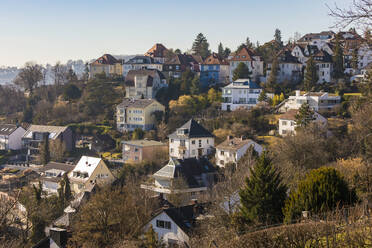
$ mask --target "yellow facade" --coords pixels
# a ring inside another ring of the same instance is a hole
[[[91,78],[95,77],[96,74],[99,74],[103,72],[109,77],[110,76],[122,76],[123,74],[123,69],[121,63],[117,63],[112,65],[104,64],[96,64],[92,63],[91,65],[90,63],[90,74]]]
[[[127,124],[142,125],[155,125],[156,123],[155,117],[151,114],[156,111],[161,111],[165,112],[165,108],[163,105],[156,101],[144,108],[132,107],[128,107],[127,112]],[[120,118],[120,113],[118,113],[118,118]]]

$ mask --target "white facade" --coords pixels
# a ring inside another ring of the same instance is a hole
[[[318,83],[331,82],[332,76],[332,72],[333,68],[332,63],[326,62],[317,62],[318,74]]]
[[[169,143],[169,156],[174,157],[179,159],[192,158],[196,158],[210,154],[213,150],[214,144],[214,138],[212,137],[189,138],[188,138],[184,137],[186,138],[170,138]]]
[[[22,149],[22,138],[26,131],[26,130],[21,127],[17,127],[16,129],[9,134],[0,134],[0,150],[18,150]],[[4,129],[6,128],[10,128],[15,129],[11,127],[3,127]],[[0,130],[1,132],[1,128]]]
[[[234,71],[241,62],[245,64],[248,68],[251,73],[252,71],[251,78],[254,78],[259,77],[263,75],[264,62],[262,60],[261,61],[259,56],[256,56],[252,57],[256,60],[252,61],[248,61],[246,60],[238,61],[230,61],[229,72],[230,81],[232,80]]]
[[[145,227],[145,231],[146,231],[152,226],[154,230],[157,234],[159,240],[164,240],[162,241],[169,245],[175,244],[180,245],[182,248],[184,244],[188,244],[189,242],[189,236],[170,218],[164,211],[158,215],[151,220]]]
[[[258,98],[262,90],[260,87],[253,83],[248,79],[239,79],[234,82],[230,84],[222,89],[222,96],[223,100],[222,105],[222,110],[229,110],[233,111],[239,108],[246,108],[248,109],[254,107],[258,102]]]
[[[297,128],[296,121],[292,118],[279,118],[279,135],[284,136],[292,134],[296,134],[296,126]],[[323,127],[327,125],[327,119],[323,117],[323,116],[316,112],[314,114],[314,118],[316,118],[312,121],[315,122],[321,126],[323,126]]]
[[[131,64],[127,63],[129,64],[123,64],[123,76],[126,77],[129,71],[133,70],[148,69],[155,69],[161,71],[162,71],[163,67],[163,64],[153,63],[149,64],[143,63],[145,64],[134,64],[136,63]]]
[[[298,89],[295,96],[289,96],[285,103],[279,110],[281,113],[286,112],[291,109],[299,109],[303,103],[305,103],[309,104],[310,108],[314,110],[315,111],[319,111],[332,110],[334,107],[339,105],[341,100],[341,97],[336,95],[331,95],[326,92],[318,92],[312,93],[314,92],[306,93],[301,95],[301,93]]]
[[[277,79],[278,82],[282,82],[286,80],[290,80],[299,79],[299,78],[301,74],[303,65],[300,63],[293,63],[279,62],[279,66],[278,70]],[[268,67],[266,73],[266,77],[269,78],[271,72],[271,68],[272,64],[268,64]]]

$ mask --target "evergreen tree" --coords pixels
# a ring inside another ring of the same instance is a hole
[[[133,131],[132,136],[132,140],[138,140],[143,139],[145,133],[144,132],[141,128],[137,128]]]
[[[204,59],[210,55],[209,44],[207,41],[206,37],[201,33],[199,33],[196,38],[192,46],[192,50],[194,54],[199,55]]]
[[[40,150],[40,161],[42,165],[46,165],[50,160],[49,140],[49,134],[45,135],[44,140],[41,145]]]
[[[278,58],[276,56],[273,58],[270,74],[267,82],[271,87],[275,82],[276,84],[277,78],[279,67]]]
[[[312,89],[316,84],[319,78],[318,77],[317,68],[314,60],[312,56],[308,59],[308,60],[306,64],[306,69],[304,77],[304,89],[309,92],[312,90]]]
[[[65,181],[64,190],[64,197],[66,201],[69,201],[72,197],[71,187],[69,179],[67,173],[65,173],[63,177],[64,183]]]
[[[223,58],[228,58],[229,54],[230,56],[231,50],[230,49],[226,47],[224,50],[223,54]]]
[[[267,101],[267,97],[266,92],[265,90],[262,90],[258,98],[258,101],[261,102],[265,101],[266,102]]]
[[[219,57],[223,58],[224,56],[224,49],[222,43],[220,42],[218,46],[218,53]]]
[[[38,243],[41,240],[45,237],[45,234],[44,230],[46,226],[46,222],[45,221],[42,217],[37,214],[36,214],[31,217],[32,228],[31,229],[31,242],[34,244]]]
[[[192,95],[198,95],[200,92],[200,81],[198,76],[194,76],[194,79],[191,81],[190,92]]]
[[[298,112],[295,117],[297,127],[306,127],[315,119],[314,116],[314,112],[307,103],[303,103],[299,109]]]
[[[269,224],[281,222],[283,216],[282,211],[286,197],[287,188],[283,183],[279,172],[274,167],[271,160],[268,156],[267,152],[264,152],[258,159],[256,164],[250,170],[250,177],[246,178],[246,187],[239,192],[241,204],[240,209],[240,216],[244,223],[249,223],[254,222],[264,224]]]
[[[182,54],[182,51],[179,49],[175,49],[174,53],[177,54]]]
[[[250,40],[248,36],[246,39],[246,40],[245,44],[248,49],[254,49],[254,45]]]
[[[250,79],[250,75],[253,73],[249,71],[249,69],[245,63],[241,62],[240,62],[236,68],[233,73],[233,81],[237,80],[238,79]]]
[[[359,70],[358,69],[358,49],[359,48],[355,47],[352,52],[351,66],[354,70],[355,71]]]
[[[276,29],[275,30],[274,38],[277,43],[281,45],[283,44],[281,34],[281,32],[278,28]]]
[[[336,35],[336,39],[334,52],[332,60],[333,60],[333,77],[337,79],[339,79],[343,77],[344,75],[344,68],[343,51],[339,35]]]

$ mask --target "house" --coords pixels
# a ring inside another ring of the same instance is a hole
[[[240,50],[231,56],[229,60],[230,65],[229,72],[230,70],[229,75],[230,81],[232,81],[233,75],[234,72],[238,65],[238,64],[242,63],[246,64],[250,72],[252,72],[251,77],[252,78],[256,78],[264,75],[263,74],[264,63],[261,57],[259,56],[253,51],[245,46],[243,46]]]
[[[158,240],[163,240],[168,247],[178,246],[176,247],[190,247],[190,242],[189,244],[192,229],[195,225],[197,218],[201,216],[204,212],[204,207],[200,204],[193,204],[180,207],[165,207],[158,210],[153,214],[151,220],[144,226],[143,231],[146,233],[151,226],[155,232],[158,236]]]
[[[167,199],[169,194],[184,194],[183,204],[195,199],[200,199],[208,188],[212,186],[214,182],[214,176],[216,172],[216,168],[204,157],[199,159],[194,158],[178,159],[170,156],[169,162],[163,167],[152,175],[152,179],[149,183],[141,185],[141,188],[147,190],[152,191],[161,196]]]
[[[213,151],[214,147],[214,136],[194,119],[191,119],[173,133],[169,135],[169,156],[180,159],[193,158],[198,158],[209,155]]]
[[[126,77],[129,71],[133,70],[148,69],[155,69],[159,71],[161,71],[163,70],[163,66],[162,64],[158,62],[156,63],[154,60],[154,58],[147,56],[134,56],[136,57],[132,58],[123,64],[123,76]]]
[[[310,108],[317,112],[329,111],[340,105],[341,97],[337,95],[332,94],[325,92],[303,92],[296,90],[295,96],[290,96],[279,109],[279,112],[284,113],[291,109],[299,109],[303,103],[309,104]]]
[[[93,62],[89,64],[89,78],[93,78],[98,74],[106,73],[104,74],[108,77],[122,76],[123,72],[122,71],[122,62],[116,59],[116,58],[109,54],[105,54]]]
[[[165,107],[154,99],[131,99],[125,98],[122,103],[118,105],[116,110],[117,130],[122,132],[127,131],[132,131],[137,128],[144,130],[150,130],[154,128],[156,123],[156,119],[153,113],[160,111],[165,113]]]
[[[229,81],[229,62],[215,53],[212,53],[211,55],[206,58],[200,67],[200,81],[203,86],[208,86],[212,84],[222,84]]]
[[[303,66],[302,64],[298,59],[298,58],[292,55],[290,50],[286,49],[284,49],[277,54],[278,64],[277,82],[280,83],[286,81],[295,82],[301,80],[302,76],[302,70]],[[271,73],[272,63],[268,63],[266,73],[266,78],[268,79]]]
[[[333,69],[333,65],[332,56],[325,51],[324,50],[320,50],[315,54],[313,56],[317,69],[318,75],[318,83],[327,83],[331,82]]]
[[[320,46],[331,41],[335,36],[335,33],[332,31],[323,31],[319,33],[310,33],[306,34],[298,40],[297,39],[297,43],[301,44],[305,44],[312,45]]]
[[[63,178],[65,174],[67,174],[74,169],[74,165],[62,163],[54,162],[49,162],[49,163],[41,168],[39,168],[38,172],[41,176],[38,181],[42,182],[42,189],[49,194],[58,194],[58,190],[60,186],[60,182]]]
[[[233,111],[239,108],[246,108],[248,109],[253,107],[257,104],[259,96],[262,90],[260,86],[253,82],[249,79],[239,79],[222,88],[222,110],[227,111]]]
[[[39,155],[40,147],[44,141],[47,136],[49,141],[50,142],[62,142],[63,146],[66,151],[71,151],[74,147],[74,142],[73,133],[70,127],[64,126],[57,126],[35,125],[31,125],[24,134],[22,138],[22,143],[25,148],[27,148],[27,161],[37,162]]]
[[[165,62],[165,58],[168,50],[167,49],[165,46],[159,43],[156,43],[155,45],[148,50],[144,55],[150,57],[154,59],[155,63],[159,63],[163,64]]]
[[[166,59],[164,64],[163,67],[163,71],[165,75],[169,78],[171,77],[175,78],[179,78],[184,71],[189,70],[197,74],[201,73],[200,72],[200,66],[203,62],[202,57],[197,55],[181,54],[175,54],[175,55]]]
[[[258,153],[259,154],[261,154],[263,150],[263,147],[257,143],[252,140],[248,139],[243,139],[243,137],[239,138],[234,138],[230,136],[228,136],[226,140],[218,145],[216,147],[216,154],[215,154],[217,166],[221,167],[225,167],[225,165],[231,163],[235,164],[246,154],[247,150],[251,147],[253,147],[254,151]]]
[[[168,145],[164,143],[152,140],[135,140],[131,141],[122,141],[123,146],[122,151],[122,155],[124,162],[133,163],[138,163],[144,161],[150,161],[155,158],[153,157],[159,156],[163,153],[167,153],[168,151]]]
[[[295,44],[291,49],[291,55],[297,58],[299,62],[303,64],[305,66],[307,61],[309,58],[311,56],[315,54],[319,51],[319,49],[316,45],[302,44]]]
[[[71,190],[76,194],[80,193],[86,188],[88,188],[96,184],[105,184],[110,183],[114,181],[114,176],[108,168],[104,161],[100,158],[86,156],[82,156],[78,163],[68,175],[71,185]]]
[[[297,125],[296,124],[296,115],[298,114],[298,110],[296,109],[291,109],[286,112],[279,117],[279,135],[286,136],[286,135],[295,134]],[[314,122],[323,127],[327,125],[327,119],[318,113],[314,111],[313,122]]]
[[[0,150],[18,150],[22,149],[22,138],[26,130],[19,126],[11,124],[0,124]]]
[[[143,98],[148,99],[154,99],[159,89],[167,86],[165,77],[163,75],[160,71],[151,69],[141,69],[137,70],[133,70],[129,71],[125,79],[125,97],[128,98],[139,99]]]

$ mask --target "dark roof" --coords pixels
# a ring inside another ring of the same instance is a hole
[[[277,57],[278,55],[278,62],[281,63],[298,63],[296,64],[300,63],[297,58],[298,57],[293,56],[289,50],[285,49],[286,50],[282,50],[278,53]]]
[[[257,56],[253,50],[249,49],[245,46],[243,46],[240,50],[236,52],[230,60],[231,61],[253,61],[256,60],[252,57]]]
[[[164,75],[159,71],[155,69],[141,69],[137,70],[130,70],[125,78],[125,86],[134,86],[135,84],[135,76],[147,76],[147,87],[151,87],[153,85],[153,81],[156,76],[157,75],[158,75],[160,79],[165,79]]]
[[[159,57],[164,58],[167,51],[167,48],[163,45],[159,43],[156,43],[155,45],[148,50],[145,54],[145,56],[155,57]]]
[[[198,55],[182,54],[175,54],[175,55],[171,57],[166,59],[165,64],[176,65],[184,65],[188,66],[192,64],[199,64],[203,63],[202,57]]]
[[[66,172],[68,172],[74,169],[75,165],[68,164],[64,163],[53,162],[49,162],[48,164],[42,167],[37,171],[41,172],[45,172],[45,171],[53,169],[62,170]]]
[[[124,108],[129,107],[144,108],[146,107],[154,102],[156,102],[156,100],[152,99],[134,99],[124,98],[122,103],[117,106],[120,107]]]
[[[18,128],[17,125],[9,124],[0,124],[0,135],[9,135],[11,134]]]
[[[306,42],[310,41],[314,39],[320,39],[321,36],[328,36],[329,39],[334,38],[332,37],[336,34],[332,31],[322,31],[324,32],[316,33],[310,33],[306,34],[297,41],[300,42]]]
[[[152,57],[146,56],[136,56],[132,58],[126,62],[124,63],[127,64],[149,64],[154,63],[154,59]]]
[[[105,54],[99,58],[92,63],[93,65],[96,64],[107,64],[112,65],[120,62],[116,59],[116,58],[109,54]]]
[[[182,137],[192,138],[207,137],[214,137],[212,134],[201,125],[193,119],[191,119],[173,133],[169,135],[169,138]],[[179,129],[184,129],[188,130],[184,134],[180,135],[177,133]]]
[[[313,55],[315,63],[316,62],[323,62],[332,63],[332,56],[325,51],[323,50],[318,51],[316,54]]]
[[[215,53],[213,53],[205,59],[203,63],[203,64],[210,65],[227,65],[229,64],[225,59],[221,57],[217,54]]]

